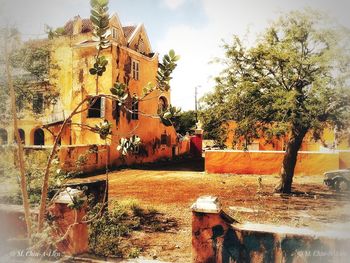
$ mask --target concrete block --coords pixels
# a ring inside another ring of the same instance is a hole
[[[206,213],[219,213],[221,210],[221,204],[218,199],[217,197],[211,196],[202,196],[197,199],[197,200],[191,207],[191,208],[193,212]]]

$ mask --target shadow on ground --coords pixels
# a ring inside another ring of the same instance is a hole
[[[173,160],[165,161],[161,161],[154,163],[138,164],[132,166],[128,168],[139,170],[143,170],[164,171],[189,171],[200,172],[204,171],[204,158],[187,158],[189,159]]]

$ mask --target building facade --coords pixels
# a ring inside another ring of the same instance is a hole
[[[109,61],[105,73],[96,81],[96,75],[90,75],[89,70],[93,65],[97,51],[96,44],[93,40],[92,25],[89,19],[82,19],[78,16],[66,23],[61,35],[50,40],[50,62],[56,66],[50,72],[50,78],[54,80],[59,91],[59,97],[48,107],[43,106],[44,93],[37,89],[33,102],[33,112],[25,112],[19,123],[19,131],[23,142],[26,147],[37,148],[50,148],[62,126],[63,121],[68,117],[81,101],[88,97],[98,94],[111,94],[110,89],[115,82],[126,83],[128,88],[127,110],[120,106],[114,101],[103,98],[98,98],[92,103],[83,105],[82,110],[75,114],[72,119],[64,129],[60,141],[60,160],[67,169],[74,169],[78,156],[85,156],[87,170],[93,170],[105,167],[105,165],[114,166],[134,163],[151,162],[163,158],[169,158],[189,151],[187,143],[178,141],[176,132],[173,126],[165,126],[157,116],[159,110],[164,109],[170,105],[170,92],[156,90],[144,97],[143,90],[148,83],[156,84],[156,78],[158,67],[158,53],[153,53],[144,25],[140,24],[136,26],[122,26],[118,17],[115,13],[110,19],[110,26],[111,34],[110,38],[111,46],[100,53]],[[139,148],[125,159],[121,157],[117,149],[120,138],[128,138],[135,134],[140,137],[142,142]],[[102,140],[99,135],[89,128],[99,124],[106,119],[112,126],[112,134],[108,140]],[[2,144],[11,144],[14,140],[12,127],[1,127],[0,136]]]

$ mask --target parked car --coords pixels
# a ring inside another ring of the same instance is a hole
[[[329,171],[324,173],[324,178],[325,176],[324,183],[331,189],[333,189],[339,192],[344,191],[348,191],[350,188],[350,169],[343,169],[341,170]]]

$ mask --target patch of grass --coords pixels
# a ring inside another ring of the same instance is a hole
[[[129,250],[128,257],[129,258],[138,258],[141,252],[141,249],[137,247],[133,247]]]

